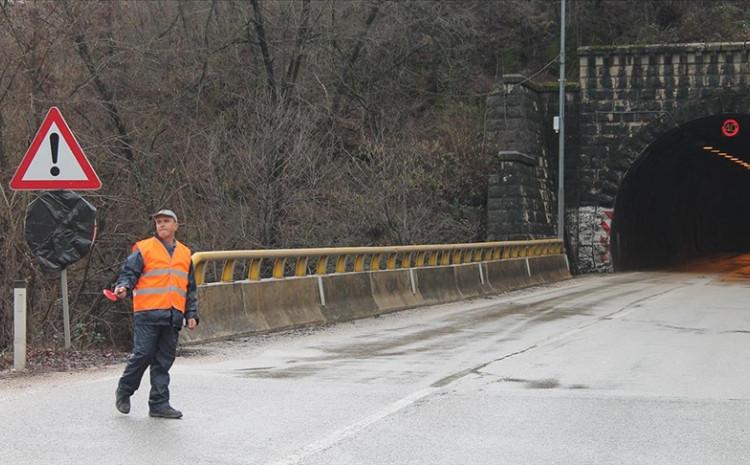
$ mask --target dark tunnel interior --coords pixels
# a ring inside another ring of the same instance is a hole
[[[750,250],[750,129],[750,114],[726,114],[713,116],[689,122],[664,135],[649,146],[628,171],[621,185],[616,198],[612,228],[611,248],[615,270],[621,271],[644,269],[665,268],[720,253],[742,253]]]

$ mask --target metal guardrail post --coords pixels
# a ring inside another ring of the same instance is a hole
[[[68,292],[67,269],[63,269],[61,272],[61,280],[62,302],[63,315],[64,333],[64,344],[65,350],[69,350],[71,347],[70,313],[69,308]]]
[[[26,366],[26,304],[27,300],[26,295],[26,281],[22,280],[16,280],[14,284],[14,370],[24,370]]]

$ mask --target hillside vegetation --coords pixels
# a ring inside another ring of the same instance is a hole
[[[485,99],[504,73],[523,73],[543,82],[556,80],[559,39],[559,2],[543,0],[389,1],[308,0],[48,2],[0,0],[0,232],[0,354],[12,344],[12,281],[23,277],[29,280],[30,332],[34,345],[58,344],[62,334],[59,277],[40,272],[23,238],[25,208],[35,194],[9,191],[8,183],[50,105],[59,106],[103,182],[103,189],[83,195],[98,208],[98,236],[92,253],[69,269],[74,345],[123,345],[129,338],[128,307],[103,301],[99,290],[112,284],[132,242],[149,233],[149,214],[163,207],[175,209],[184,224],[178,236],[195,250],[483,241],[487,175],[493,171],[492,148],[485,145]],[[750,31],[749,2],[652,0],[569,0],[568,57],[579,45],[746,40]],[[570,80],[576,78],[577,66],[568,66]]]

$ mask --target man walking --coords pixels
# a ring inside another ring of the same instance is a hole
[[[182,418],[182,413],[169,404],[169,370],[174,362],[179,332],[185,320],[189,329],[194,329],[198,323],[196,289],[190,249],[175,239],[178,226],[177,215],[171,210],[164,209],[152,215],[155,225],[155,236],[136,243],[122,268],[114,291],[118,298],[125,298],[129,293],[133,296],[134,324],[134,346],[116,391],[116,409],[126,415],[130,410],[130,397],[138,388],[146,368],[150,366],[150,377],[149,416],[176,419]]]

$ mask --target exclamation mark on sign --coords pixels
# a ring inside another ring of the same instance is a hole
[[[58,161],[58,157],[59,135],[56,133],[52,133],[50,136],[50,144],[51,148],[52,160],[53,165],[57,165]],[[52,166],[49,173],[53,176],[58,176],[60,173],[60,169],[56,166]]]

